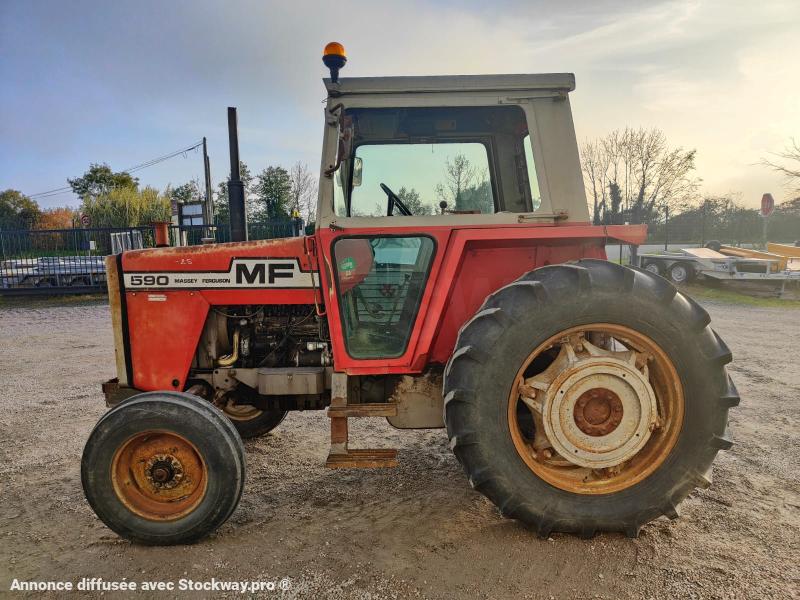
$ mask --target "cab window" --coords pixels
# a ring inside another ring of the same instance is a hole
[[[475,142],[447,142],[419,144],[372,144],[359,146],[354,153],[361,162],[362,174],[361,185],[353,188],[351,198],[351,216],[387,216],[388,197],[381,187],[382,183],[396,194],[405,208],[413,215],[431,215],[441,212],[440,202],[446,202],[448,209],[462,212],[493,213],[495,208],[493,195],[489,179],[489,162],[487,150],[483,144]],[[402,208],[398,207],[393,212],[400,212]]]
[[[344,116],[348,125],[349,155],[343,159],[334,180],[334,199],[336,215],[358,217],[435,215],[443,212],[459,214],[486,214],[503,211],[532,212],[538,204],[538,186],[524,112],[517,106],[494,106],[488,107],[413,108],[393,109],[348,109]]]

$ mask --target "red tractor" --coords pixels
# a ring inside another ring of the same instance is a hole
[[[740,401],[725,368],[732,354],[710,326],[706,311],[657,274],[606,261],[606,243],[643,243],[646,227],[590,224],[568,94],[575,86],[571,74],[362,78],[337,79],[344,53],[333,45],[326,54],[333,76],[328,80],[317,216],[313,236],[131,251],[106,259],[118,378],[103,385],[110,409],[93,429],[82,456],[84,493],[98,516],[119,535],[146,544],[191,543],[218,528],[236,508],[246,478],[242,439],[274,430],[290,410],[326,409],[332,427],[328,467],[395,466],[396,450],[355,450],[348,446],[348,418],[385,417],[396,428],[446,428],[451,447],[474,488],[487,496],[507,517],[520,520],[543,536],[555,531],[591,536],[599,531],[621,531],[634,537],[642,525],[660,516],[676,517],[679,504],[695,486],[708,486],[716,453],[732,445],[727,431],[728,409]]]

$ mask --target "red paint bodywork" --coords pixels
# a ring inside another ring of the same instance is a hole
[[[320,230],[312,237],[132,251],[122,255],[123,272],[204,271],[226,270],[234,258],[299,258],[301,271],[320,271],[320,289],[213,289],[125,292],[129,338],[132,386],[140,390],[183,389],[209,309],[213,305],[276,304],[317,304],[327,312],[333,348],[335,370],[354,374],[419,373],[430,363],[443,363],[448,360],[460,328],[476,311],[489,294],[534,268],[582,258],[605,258],[605,244],[615,239],[639,245],[646,237],[646,226],[596,226],[566,223],[549,224],[439,226],[416,228]],[[436,241],[436,250],[412,334],[405,353],[397,358],[363,360],[349,357],[344,346],[332,269],[331,246],[340,237],[371,235],[428,235]],[[166,300],[152,301],[150,295],[164,295]]]

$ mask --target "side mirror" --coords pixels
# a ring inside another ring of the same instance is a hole
[[[355,157],[353,167],[353,187],[359,187],[362,183],[363,159],[359,157]]]

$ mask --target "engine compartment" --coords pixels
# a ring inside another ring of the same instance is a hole
[[[216,318],[220,331],[218,352],[223,351],[226,355],[216,354],[216,366],[232,366],[246,368],[273,367],[331,366],[330,337],[326,320],[318,315],[314,305],[267,305],[255,306],[243,305],[211,309],[209,319]]]
[[[326,320],[312,303],[291,305],[237,305],[213,307],[209,312],[186,385],[187,391],[200,395],[222,408],[238,405],[248,405],[264,409],[298,410],[323,408],[330,403],[329,390],[333,359],[330,349],[330,336]]]

